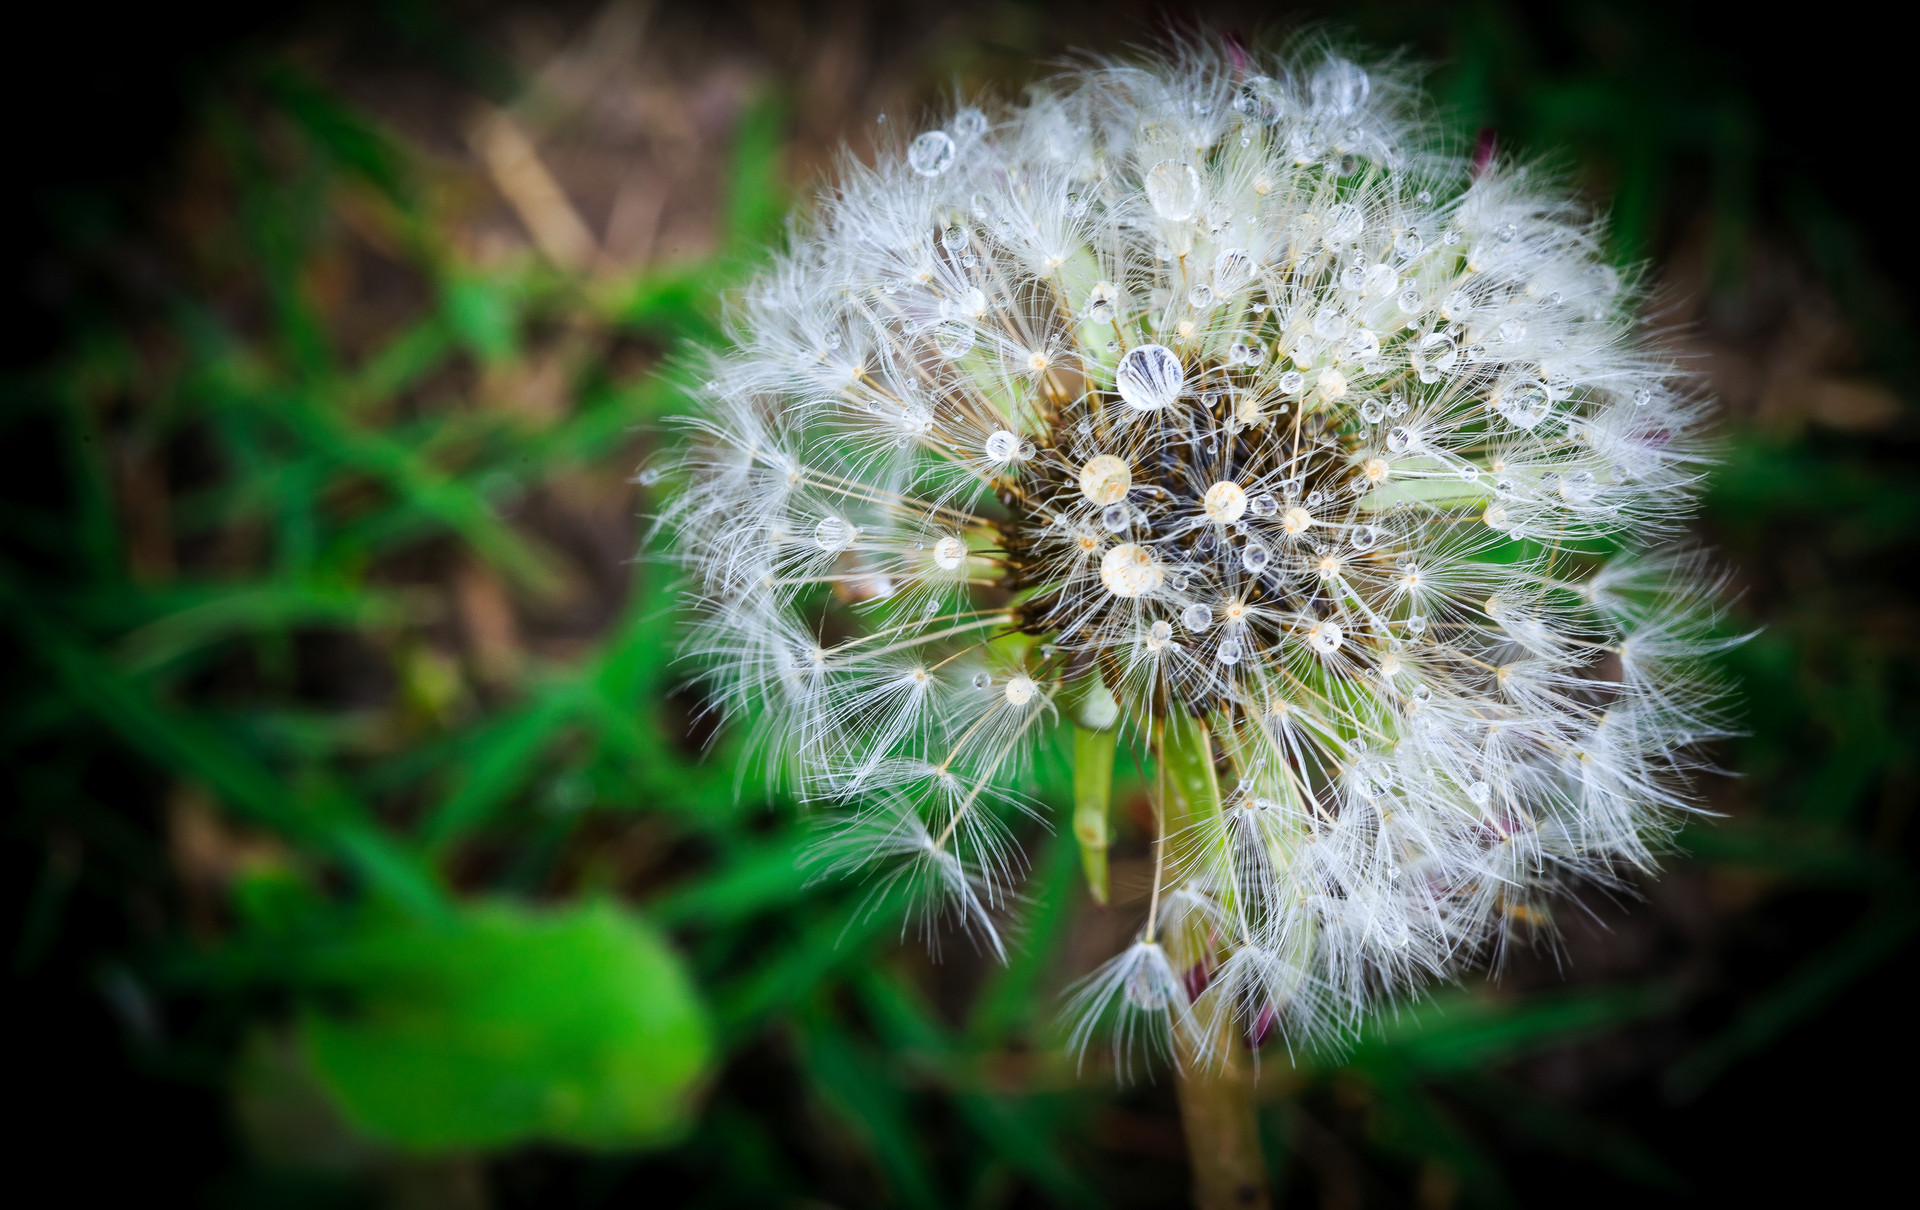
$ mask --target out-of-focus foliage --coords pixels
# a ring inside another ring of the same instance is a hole
[[[681,338],[712,333],[718,300],[777,229],[789,98],[765,90],[732,121],[713,251],[669,266],[595,264],[531,191],[517,203],[535,249],[504,253],[461,235],[480,204],[438,151],[408,142],[276,55],[251,58],[207,92],[192,145],[193,202],[170,216],[173,262],[130,307],[79,309],[59,359],[4,386],[0,586],[9,843],[31,856],[14,900],[16,977],[70,983],[113,1008],[131,1066],[167,1085],[218,1090],[240,1129],[221,1195],[234,1204],[362,1204],[376,1187],[398,1202],[588,1204],[637,1192],[718,1206],[826,1197],[856,1205],[1160,1204],[1181,1194],[1177,1129],[1162,1086],[1124,1090],[1061,1059],[1049,1023],[1059,989],[1099,947],[1076,939],[1113,919],[1087,906],[1066,783],[1043,785],[1057,835],[1037,842],[1017,946],[1004,968],[959,953],[931,968],[883,892],[808,878],[806,825],[705,725],[672,664],[674,584],[663,566],[632,562],[647,494],[627,483],[678,402],[668,356]],[[1351,1054],[1267,1056],[1262,1083],[1275,1186],[1345,1205],[1388,1186],[1426,1205],[1514,1202],[1513,1155],[1553,1153],[1648,1195],[1677,1186],[1683,1140],[1651,1138],[1543,1097],[1527,1065],[1641,1037],[1669,1097],[1693,1098],[1756,1063],[1907,945],[1920,918],[1905,818],[1913,798],[1915,618],[1887,578],[1920,527],[1920,490],[1885,451],[1913,440],[1908,407],[1871,384],[1907,347],[1844,219],[1819,190],[1790,183],[1766,253],[1756,167],[1766,134],[1734,83],[1687,68],[1686,45],[1650,16],[1599,67],[1555,67],[1497,7],[1459,17],[1374,15],[1363,36],[1434,38],[1453,55],[1437,82],[1463,144],[1489,125],[1511,149],[1568,147],[1612,194],[1620,258],[1672,252],[1674,290],[1756,310],[1785,294],[1838,298],[1840,315],[1792,310],[1750,344],[1865,346],[1853,365],[1790,364],[1735,410],[1705,520],[1748,594],[1727,627],[1761,632],[1726,658],[1751,703],[1722,817],[1689,829],[1673,880],[1759,918],[1776,902],[1820,923],[1793,934],[1792,962],[1737,978],[1708,962],[1570,966],[1574,987],[1526,971],[1382,1019]],[[503,104],[522,83],[426,9],[405,9],[399,25]],[[473,136],[510,190],[519,108]],[[1135,833],[1119,811],[1111,884],[1122,905]],[[1752,353],[1692,348],[1711,369]]]

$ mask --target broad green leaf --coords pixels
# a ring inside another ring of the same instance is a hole
[[[431,1151],[506,1146],[541,1140],[593,1148],[633,1148],[670,1143],[689,1128],[713,1052],[713,1035],[705,1009],[678,957],[649,925],[610,903],[602,902],[548,915],[499,903],[469,908],[443,925],[383,928],[326,951],[308,965],[318,985],[344,992],[344,1008],[312,1003],[300,1020],[305,1053],[349,1120],[368,1135],[409,1149]]]

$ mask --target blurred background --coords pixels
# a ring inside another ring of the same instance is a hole
[[[1269,1056],[1261,1081],[1263,1139],[1283,1204],[1337,1208],[1833,1201],[1897,1182],[1912,1131],[1916,740],[1914,299],[1920,275],[1898,34],[1834,4],[1776,26],[1729,5],[1200,5],[842,0],[755,4],[395,2],[47,11],[8,65],[0,445],[0,727],[9,1179],[80,1204],[133,1195],[215,1206],[1166,1206],[1184,1201],[1183,1145],[1168,1083],[1125,1086],[1059,1056],[1056,996],[1136,920],[1089,904],[1069,845],[1036,829],[1019,947],[1005,967],[949,943],[938,963],[863,886],[808,882],[793,804],[767,792],[672,663],[674,585],[637,560],[654,488],[635,478],[679,405],[673,363],[846,145],[857,157],[958,90],[1010,96],[1073,49],[1113,52],[1203,27],[1250,41],[1319,20],[1430,66],[1438,117],[1464,148],[1483,136],[1560,174],[1612,216],[1610,255],[1644,271],[1666,339],[1722,400],[1724,455],[1697,528],[1726,558],[1738,596],[1725,627],[1759,634],[1724,657],[1745,695],[1745,725],[1663,878],[1560,905],[1561,941],[1380,1020],[1348,1054]],[[1146,850],[1123,819],[1115,885]]]

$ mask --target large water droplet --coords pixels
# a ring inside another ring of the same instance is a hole
[[[1201,189],[1199,175],[1192,165],[1182,161],[1166,160],[1154,165],[1145,176],[1145,189],[1152,208],[1163,219],[1170,221],[1184,221],[1190,219],[1199,208]]]
[[[1168,348],[1154,343],[1134,347],[1121,359],[1116,375],[1118,390],[1124,402],[1138,411],[1157,411],[1174,403],[1184,387],[1184,370],[1178,357]]]
[[[818,523],[814,532],[814,541],[819,548],[828,552],[836,552],[846,549],[854,540],[854,528],[844,520],[838,517],[827,517]]]
[[[946,321],[936,326],[933,332],[933,343],[941,354],[949,358],[959,358],[972,349],[976,339],[973,327],[969,324],[959,321]]]
[[[956,150],[953,139],[944,131],[935,130],[923,133],[914,139],[908,148],[908,161],[911,168],[920,175],[927,177],[935,177],[945,172],[954,161]]]
[[[1370,92],[1370,77],[1361,67],[1343,58],[1330,56],[1312,76],[1309,87],[1313,107],[1320,112],[1343,116],[1350,115],[1366,101]]]

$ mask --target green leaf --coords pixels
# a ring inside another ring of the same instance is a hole
[[[431,1151],[505,1146],[541,1140],[592,1148],[633,1148],[671,1143],[687,1130],[714,1051],[709,1017],[679,959],[650,926],[610,903],[603,902],[545,915],[501,903],[469,908],[441,926],[382,928],[321,953],[307,968],[320,985],[349,993],[345,1011],[310,1005],[300,1022],[305,1053],[349,1120],[368,1135],[409,1149]]]

